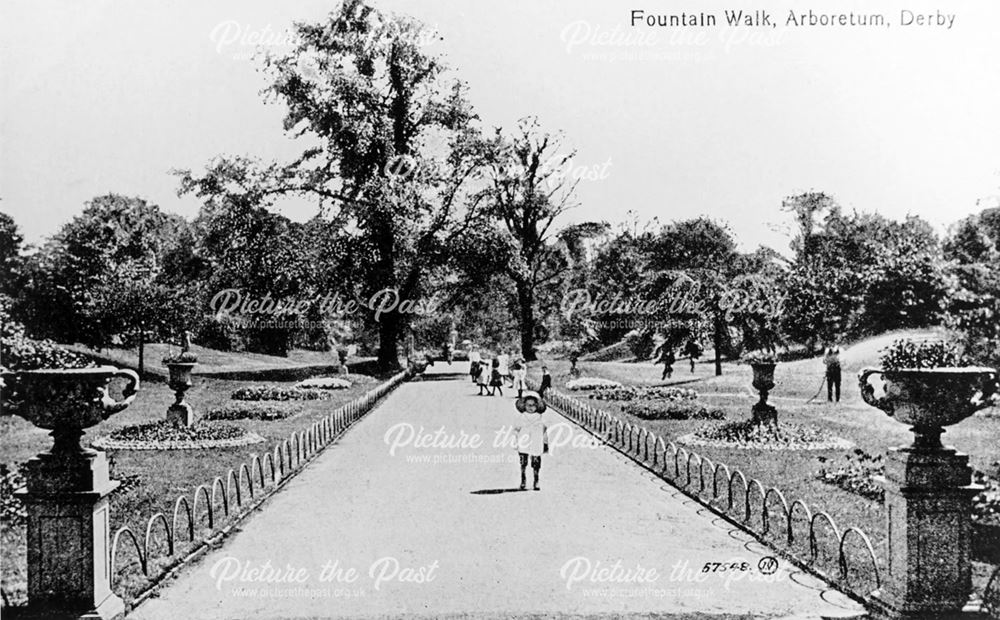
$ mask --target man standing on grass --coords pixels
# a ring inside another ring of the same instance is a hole
[[[826,353],[824,357],[824,362],[826,369],[826,380],[828,392],[828,402],[834,402],[834,396],[839,404],[841,387],[841,373],[840,350],[837,346],[832,345],[826,349]]]

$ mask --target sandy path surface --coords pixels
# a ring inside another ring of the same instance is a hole
[[[540,491],[518,491],[519,473],[514,450],[494,442],[514,418],[513,396],[480,397],[466,376],[434,374],[402,386],[274,497],[219,548],[187,568],[161,592],[134,611],[130,618],[154,619],[412,616],[634,615],[659,614],[813,618],[857,614],[859,606],[782,561],[774,574],[765,577],[757,566],[768,550],[605,446],[595,446],[588,435],[551,410],[545,413],[553,448],[543,459]],[[701,573],[708,562],[724,563],[725,572]],[[431,368],[431,372],[461,371],[466,364]]]

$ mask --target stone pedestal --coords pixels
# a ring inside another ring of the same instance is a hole
[[[49,453],[40,455],[30,460],[26,469],[26,489],[18,494],[27,509],[28,608],[16,610],[19,618],[112,618],[124,612],[123,601],[111,591],[108,496],[120,483],[109,479],[105,453],[86,450],[69,454]]]
[[[181,401],[171,405],[167,410],[166,420],[175,427],[191,427],[194,423],[194,410],[188,403]]]
[[[886,491],[885,500],[888,540],[888,573],[879,592],[875,594],[875,611],[885,618],[936,618],[958,614],[967,603],[971,590],[970,544],[971,538],[971,499],[980,488],[972,484],[967,455],[958,453],[952,448],[923,448],[912,446],[889,449],[882,483]]]

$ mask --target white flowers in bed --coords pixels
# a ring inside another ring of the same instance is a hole
[[[593,377],[582,377],[577,379],[567,382],[566,387],[571,390],[588,390],[599,389],[618,388],[623,387],[621,383],[611,380]]]
[[[351,382],[343,379],[332,377],[319,377],[305,380],[295,384],[294,388],[311,389],[346,389],[351,387]]]

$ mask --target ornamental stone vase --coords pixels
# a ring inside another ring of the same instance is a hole
[[[168,385],[175,393],[175,402],[167,409],[167,421],[176,426],[191,427],[194,423],[194,410],[185,400],[185,392],[193,386],[192,372],[196,362],[171,362],[166,363],[169,373]]]
[[[928,618],[959,613],[968,602],[971,591],[972,498],[982,488],[972,482],[967,456],[941,444],[940,438],[944,428],[957,423],[988,406],[997,390],[997,372],[988,367],[881,370],[867,367],[858,374],[863,401],[911,428],[915,438],[911,444],[888,449],[885,461],[885,475],[880,481],[885,489],[885,514],[888,544],[887,577],[872,598],[876,614],[892,618]],[[882,375],[883,395],[879,396],[869,380],[874,375]]]
[[[777,421],[777,409],[767,403],[769,391],[773,389],[775,385],[774,377],[775,363],[761,363],[751,362],[753,374],[752,386],[759,392],[759,401],[752,406],[752,419],[755,424],[764,424],[775,425]]]
[[[139,378],[134,371],[107,366],[95,368],[3,372],[3,408],[50,432],[54,440],[51,449],[29,460],[26,466],[26,489],[16,493],[27,508],[28,607],[19,614],[24,617],[112,618],[124,610],[123,602],[111,591],[108,503],[108,495],[120,484],[110,479],[106,453],[83,448],[79,442],[85,431],[132,404],[138,390]],[[114,378],[125,378],[124,400],[116,401],[109,393],[108,386]]]

